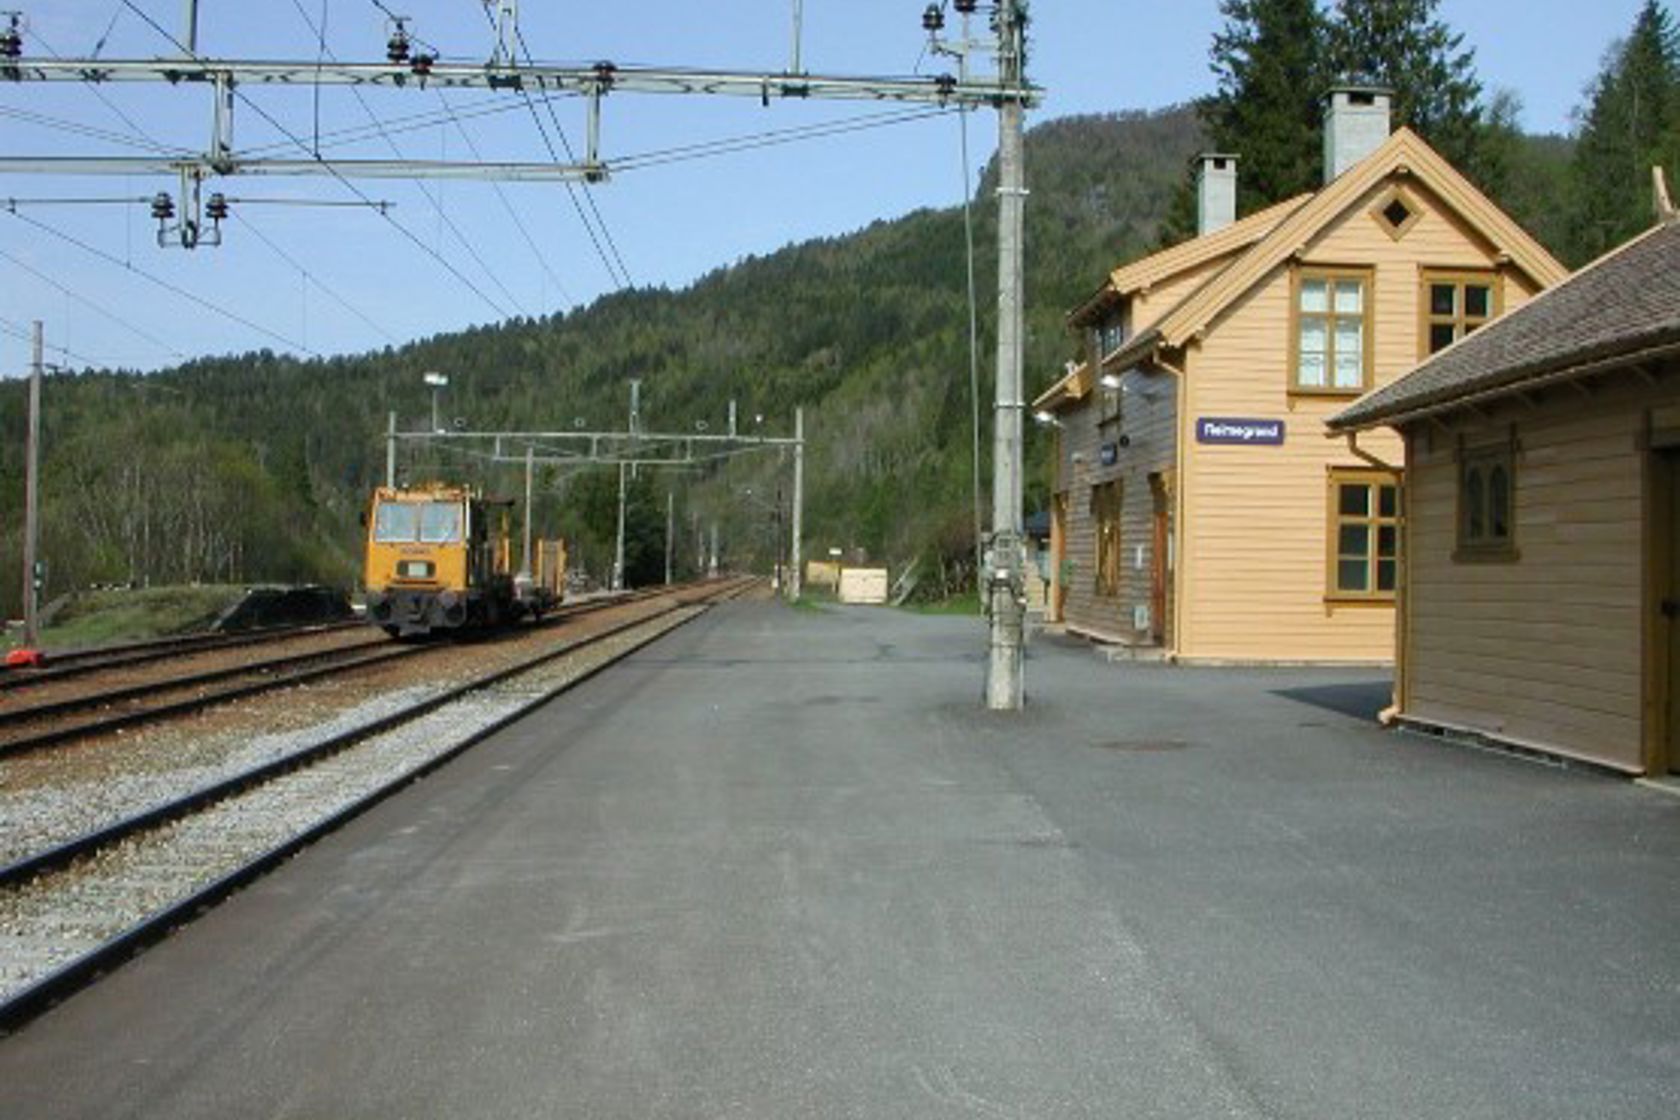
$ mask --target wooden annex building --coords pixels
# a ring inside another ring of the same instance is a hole
[[[1407,480],[1396,709],[1400,721],[1427,728],[1458,731],[1636,773],[1680,772],[1680,224],[1670,220],[1596,262],[1515,312],[1341,412],[1330,424],[1363,440],[1378,427],[1396,428],[1405,441]]]
[[[1038,418],[1056,427],[1049,618],[1080,634],[1184,661],[1389,662],[1394,656],[1394,600],[1399,581],[1400,439],[1379,431],[1354,443],[1329,439],[1325,420],[1364,393],[1393,381],[1427,356],[1561,280],[1567,273],[1549,253],[1409,129],[1390,130],[1386,92],[1341,88],[1331,93],[1325,117],[1325,186],[1236,221],[1234,156],[1203,156],[1199,185],[1200,237],[1114,270],[1101,290],[1068,317],[1085,353],[1035,402]]]

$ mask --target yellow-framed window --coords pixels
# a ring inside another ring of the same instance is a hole
[[[1095,544],[1095,571],[1094,594],[1104,597],[1118,597],[1120,590],[1120,564],[1122,493],[1121,480],[1112,480],[1092,486],[1090,506],[1092,512]]]
[[[1421,276],[1421,342],[1420,357],[1435,353],[1457,341],[1497,316],[1501,311],[1502,293],[1499,274],[1491,270],[1449,271],[1425,270]]]
[[[1329,475],[1329,543],[1327,561],[1327,595],[1333,599],[1392,601],[1399,584],[1400,541],[1402,488],[1399,479],[1386,472],[1332,468]]]
[[[1292,288],[1291,341],[1291,389],[1295,392],[1350,395],[1364,392],[1371,384],[1372,348],[1372,272],[1367,269],[1323,268],[1302,267],[1296,271]]]

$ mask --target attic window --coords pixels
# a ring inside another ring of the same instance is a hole
[[[1382,196],[1372,210],[1372,217],[1396,240],[1405,235],[1422,216],[1422,207],[1404,190],[1396,187]]]

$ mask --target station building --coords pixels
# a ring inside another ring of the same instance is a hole
[[[1388,94],[1344,87],[1327,98],[1324,187],[1235,220],[1235,156],[1203,156],[1198,185],[1199,237],[1115,270],[1097,293],[1068,317],[1085,351],[1033,404],[1038,418],[1056,427],[1048,617],[1075,633],[1182,661],[1391,662],[1395,653],[1394,603],[1400,579],[1401,441],[1388,431],[1332,441],[1325,420],[1363,394],[1393,381],[1426,357],[1564,278],[1567,270],[1413,131],[1390,131]]]
[[[1401,721],[1424,728],[1456,731],[1636,773],[1680,772],[1680,225],[1671,219],[1330,419],[1332,429],[1365,440],[1382,428],[1397,429],[1404,441],[1407,478],[1396,712]]]

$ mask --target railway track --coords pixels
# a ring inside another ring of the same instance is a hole
[[[397,646],[382,634],[358,643],[306,650],[276,657],[165,676],[130,684],[86,688],[78,694],[46,702],[0,707],[0,758],[126,730],[145,723],[193,714],[208,708],[350,672],[377,667],[445,647],[443,642]],[[551,626],[619,603],[634,602],[652,593],[646,591],[559,608],[535,626]],[[180,657],[189,647],[174,646],[162,654],[150,643],[140,661],[118,659],[66,667],[80,677],[97,670],[123,670],[164,657]],[[347,628],[334,626],[266,636],[265,641],[335,634]],[[190,647],[192,652],[219,651],[229,645],[241,648],[261,642]],[[356,623],[357,630],[370,630],[366,623]],[[38,676],[33,684],[49,683]]]
[[[358,726],[322,738],[287,754],[154,804],[0,867],[0,1032],[12,1028],[202,909],[407,784],[719,601],[741,595],[759,581],[740,580],[680,590],[653,603],[615,601],[624,614],[492,672],[422,697]]]
[[[119,668],[127,668],[194,654],[242,648],[367,627],[361,619],[341,622],[270,628],[234,633],[200,634],[51,653],[45,666],[39,668],[21,667],[0,672],[0,694]]]

